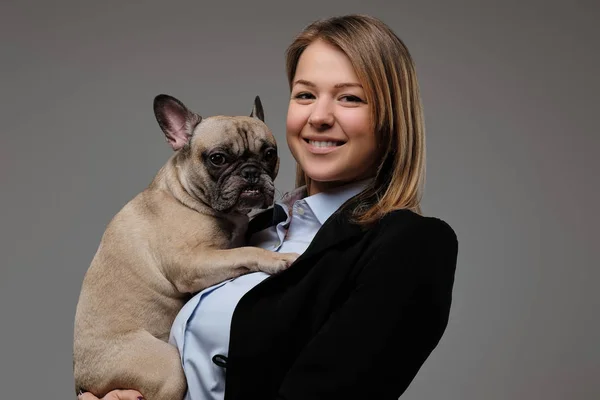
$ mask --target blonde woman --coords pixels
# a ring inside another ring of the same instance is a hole
[[[440,339],[448,322],[458,247],[457,238],[451,227],[440,219],[421,215],[420,203],[425,170],[425,140],[421,104],[415,69],[409,52],[399,38],[380,20],[366,16],[351,15],[317,21],[303,30],[288,48],[286,63],[291,95],[287,117],[287,143],[297,163],[297,189],[251,221],[249,243],[276,251],[296,252],[302,255],[288,270],[271,277],[259,271],[216,285],[199,293],[184,306],[173,325],[170,342],[178,347],[188,383],[187,400],[396,399],[402,395]],[[130,389],[110,392],[104,399],[137,399],[144,395]],[[81,395],[82,400],[96,399],[89,392]]]

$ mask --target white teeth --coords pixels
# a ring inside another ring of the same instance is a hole
[[[329,141],[321,141],[309,140],[309,142],[312,146],[317,147],[337,147],[337,142]]]

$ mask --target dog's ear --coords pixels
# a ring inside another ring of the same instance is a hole
[[[253,108],[251,113],[250,116],[251,117],[257,118],[263,122],[264,122],[264,113],[261,101],[260,100],[259,96],[256,96],[254,102]]]
[[[174,150],[178,150],[188,144],[194,129],[201,122],[202,117],[191,111],[181,102],[172,96],[161,94],[155,97],[153,105],[155,116],[159,125],[164,133],[167,141]]]

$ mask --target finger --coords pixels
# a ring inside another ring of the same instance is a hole
[[[99,400],[98,398],[91,393],[90,392],[86,392],[78,395],[78,400]]]
[[[145,400],[140,392],[133,390],[115,390],[108,393],[102,400]]]
[[[133,390],[115,390],[110,392],[105,396],[101,399],[100,399],[89,392],[86,392],[78,396],[78,400],[142,400],[144,399],[141,393],[137,391]]]

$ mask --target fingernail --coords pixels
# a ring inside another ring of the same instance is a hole
[[[144,397],[140,396],[139,397],[138,395],[137,400],[145,400]]]

